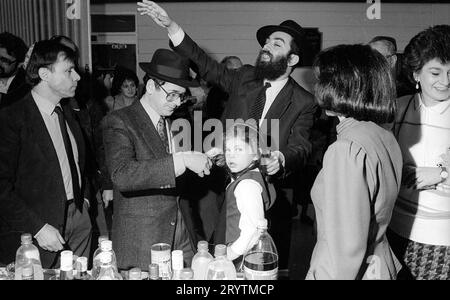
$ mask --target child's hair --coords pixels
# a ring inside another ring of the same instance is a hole
[[[249,124],[241,122],[236,122],[226,130],[225,135],[224,142],[230,139],[238,139],[244,142],[249,145],[254,153],[259,157],[259,146],[260,141],[258,129],[255,127]]]

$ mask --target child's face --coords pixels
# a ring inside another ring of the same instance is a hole
[[[249,144],[245,143],[242,139],[236,138],[228,138],[225,143],[225,156],[226,162],[228,166],[233,173],[236,173],[241,171],[248,167],[253,161],[257,159],[257,153],[252,148]]]

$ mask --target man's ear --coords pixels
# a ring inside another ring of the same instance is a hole
[[[299,56],[295,54],[290,54],[289,57],[288,62],[288,66],[291,67],[292,67],[298,64],[300,60]]]
[[[147,82],[146,87],[146,93],[148,93],[150,95],[154,93],[156,88],[156,87],[155,83],[153,79],[149,79]]]
[[[50,73],[51,73],[49,69],[43,67],[38,70],[38,74],[41,80],[45,82],[47,82],[49,78]]]

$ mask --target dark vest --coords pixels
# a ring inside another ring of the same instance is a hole
[[[225,229],[225,243],[228,244],[233,242],[238,239],[239,235],[240,235],[239,222],[241,215],[238,209],[234,192],[237,186],[241,181],[246,179],[250,179],[254,180],[260,184],[262,188],[262,197],[264,204],[264,208],[266,212],[272,205],[275,199],[275,190],[272,184],[266,182],[260,172],[254,171],[248,171],[233,182],[227,187],[226,191],[224,207],[226,212],[221,214],[221,218],[225,217],[225,228],[220,228],[223,230]]]

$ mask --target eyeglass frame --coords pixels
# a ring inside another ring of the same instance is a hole
[[[196,98],[192,96],[187,96],[186,93],[182,93],[172,92],[168,93],[162,86],[162,85],[155,80],[154,82],[165,92],[166,96],[166,101],[170,103],[171,103],[177,100],[177,98],[172,99],[174,100],[169,100],[170,97],[175,97],[171,95],[176,95],[180,101],[180,105],[181,105],[189,101],[189,99]]]

